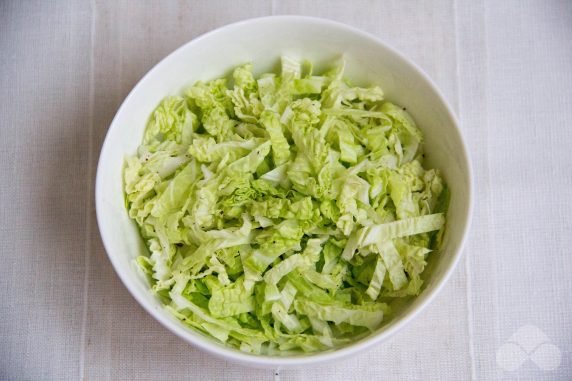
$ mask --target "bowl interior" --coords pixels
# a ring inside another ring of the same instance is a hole
[[[466,150],[450,109],[427,77],[397,53],[369,35],[338,23],[305,17],[285,16],[250,20],[227,26],[209,33],[185,45],[166,58],[145,76],[125,100],[110,127],[101,152],[96,185],[96,203],[99,228],[108,255],[121,279],[133,295],[152,315],[176,334],[202,348],[229,359],[256,366],[291,366],[331,359],[355,352],[387,337],[405,323],[427,303],[446,280],[458,258],[467,227],[470,213],[470,171]],[[376,333],[353,345],[332,352],[289,358],[253,356],[225,347],[185,326],[170,315],[150,293],[145,279],[136,269],[133,259],[145,249],[134,223],[129,219],[124,206],[122,172],[125,157],[134,154],[141,141],[149,115],[165,96],[178,93],[198,80],[209,80],[228,74],[233,67],[248,62],[252,62],[257,73],[275,71],[281,54],[314,61],[317,70],[325,68],[343,56],[346,62],[346,76],[359,85],[375,84],[381,86],[388,99],[406,108],[414,117],[425,135],[425,149],[428,166],[440,169],[451,190],[451,202],[447,220],[447,230],[441,253],[431,257],[429,270],[425,278],[425,288],[421,295],[399,309],[393,319]]]

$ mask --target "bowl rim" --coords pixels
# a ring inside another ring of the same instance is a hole
[[[101,239],[107,255],[121,281],[138,303],[156,320],[173,333],[188,343],[217,357],[254,367],[279,368],[299,367],[349,357],[387,340],[420,315],[441,291],[452,275],[462,256],[470,228],[473,211],[473,171],[466,141],[454,111],[432,79],[416,64],[398,51],[377,37],[360,29],[340,22],[318,17],[291,15],[277,15],[251,18],[220,26],[188,41],[155,64],[136,84],[119,107],[106,133],[98,161],[95,183],[95,201],[96,217]],[[117,258],[109,253],[114,251],[102,232],[102,204],[100,200],[102,192],[102,161],[110,139],[110,131],[119,128],[116,122],[119,116],[132,97],[165,62],[175,59],[182,51],[190,48],[202,40],[231,28],[240,27],[247,24],[263,24],[276,21],[315,24],[319,24],[353,34],[377,45],[391,53],[422,78],[444,106],[448,117],[453,121],[453,126],[459,136],[462,154],[467,170],[467,211],[464,222],[464,227],[458,249],[453,253],[454,257],[445,270],[443,276],[435,281],[435,286],[425,295],[423,300],[397,321],[378,333],[374,333],[349,345],[335,350],[284,357],[243,353],[237,349],[226,347],[202,337],[182,326],[177,325],[166,316],[166,312],[159,312],[137,291],[128,274],[132,269],[122,267]]]

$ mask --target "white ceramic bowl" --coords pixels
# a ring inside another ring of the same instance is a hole
[[[178,336],[197,347],[228,360],[251,366],[273,368],[295,367],[336,359],[359,352],[388,338],[414,318],[435,296],[447,281],[459,259],[470,221],[471,209],[471,171],[466,147],[453,112],[432,81],[417,67],[394,50],[370,35],[346,25],[322,19],[294,16],[279,16],[247,20],[220,28],[195,39],[178,49],[155,66],[134,88],[121,106],[110,127],[101,151],[96,180],[96,202],[97,218],[103,243],[116,272],[132,295],[153,317]],[[251,355],[224,346],[184,325],[169,314],[149,291],[148,284],[135,267],[133,259],[144,250],[135,225],[128,217],[124,204],[122,184],[122,170],[125,157],[134,154],[141,141],[146,123],[151,112],[165,96],[179,92],[196,81],[218,78],[228,73],[231,68],[246,62],[252,62],[257,73],[272,71],[283,54],[311,60],[319,67],[327,64],[344,54],[347,65],[347,77],[359,84],[376,84],[381,86],[387,98],[407,108],[425,134],[427,165],[441,169],[452,193],[443,250],[440,254],[431,256],[425,290],[414,300],[396,313],[390,322],[366,338],[336,351],[292,357],[275,357]]]

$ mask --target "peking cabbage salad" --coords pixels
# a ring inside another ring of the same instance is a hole
[[[441,245],[449,192],[438,170],[423,168],[423,135],[407,110],[385,100],[381,87],[354,87],[344,76],[343,61],[320,75],[314,74],[311,63],[281,57],[281,74],[267,73],[255,78],[251,63],[235,68],[231,77],[196,83],[181,95],[165,97],[151,116],[136,156],[126,158],[124,173],[125,202],[130,217],[136,222],[149,252],[137,258],[138,267],[147,275],[152,289],[170,312],[187,325],[244,352],[269,355],[322,351],[337,348],[367,335],[391,318],[393,302],[420,294],[427,257]]]

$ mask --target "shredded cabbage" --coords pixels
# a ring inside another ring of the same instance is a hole
[[[283,56],[281,75],[270,73],[254,77],[250,63],[236,68],[231,78],[196,83],[181,96],[166,97],[152,114],[136,156],[127,158],[124,175],[126,205],[130,217],[136,221],[149,252],[137,259],[140,268],[148,277],[152,290],[175,316],[189,326],[244,352],[267,354],[327,351],[368,335],[390,318],[392,301],[420,294],[423,283],[422,276],[429,253],[439,247],[444,228],[449,192],[437,169],[423,169],[422,134],[406,110],[385,100],[382,90],[376,86],[365,88],[352,86],[343,76],[343,62],[321,75],[313,75],[311,66]]]

